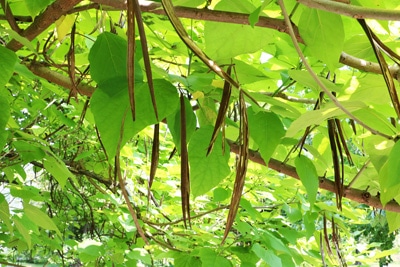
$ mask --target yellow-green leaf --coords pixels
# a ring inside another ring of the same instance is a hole
[[[47,214],[42,211],[38,208],[26,202],[24,202],[24,212],[27,217],[34,223],[38,226],[47,230],[52,230],[56,232],[61,238],[61,233],[56,225]]]

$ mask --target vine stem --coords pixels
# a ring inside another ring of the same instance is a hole
[[[349,118],[353,120],[372,133],[372,134],[381,136],[391,140],[395,139],[392,136],[382,133],[372,128],[357,118],[341,104],[338,100],[326,87],[320,80],[317,75],[312,69],[310,65],[306,59],[300,47],[295,35],[292,24],[289,17],[285,6],[282,0],[277,0],[281,8],[284,19],[288,28],[288,31],[293,43],[296,50],[301,59],[303,64],[309,73],[323,91],[339,109],[343,111]]]
[[[297,0],[297,2],[312,8],[316,8],[322,10],[328,11],[334,13],[351,17],[358,19],[368,19],[385,20],[389,20],[400,21],[400,10],[388,10],[356,6],[330,0]]]

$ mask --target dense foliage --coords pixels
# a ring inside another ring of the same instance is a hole
[[[111,0],[0,0],[0,167],[1,173],[0,212],[0,263],[25,261],[70,266],[340,266],[390,261],[395,231],[400,227],[399,134],[400,104],[396,89],[400,75],[399,17],[400,1],[266,0],[164,0],[160,2]]]

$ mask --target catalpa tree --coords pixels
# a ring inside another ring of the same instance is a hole
[[[400,104],[396,88],[399,84],[399,1],[319,0],[244,0],[240,1],[168,0],[155,1],[121,0],[1,0],[0,24],[0,136],[1,156],[0,233],[1,262],[33,261],[71,266],[330,266],[389,261],[395,232],[400,226],[400,159],[399,128]]]

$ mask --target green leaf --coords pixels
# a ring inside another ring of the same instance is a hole
[[[142,261],[144,263],[150,265],[148,266],[152,265],[152,260],[150,254],[143,248],[135,248],[127,254],[127,257],[131,258],[129,259],[134,259]]]
[[[3,150],[4,145],[6,144],[8,135],[8,131],[6,130],[6,126],[8,121],[10,117],[10,108],[8,100],[6,93],[3,89],[1,85],[0,87],[0,150]],[[0,64],[0,69],[2,68],[2,64]],[[1,75],[1,70],[0,72],[0,77]]]
[[[286,137],[293,137],[300,131],[305,129],[309,126],[314,125],[320,125],[321,123],[329,118],[337,117],[342,115],[345,113],[332,103],[328,103],[325,107],[321,109],[308,111],[302,115],[291,124],[286,133]],[[342,104],[348,111],[352,112],[366,107],[365,103],[358,101],[351,101],[347,102],[342,102]]]
[[[250,137],[256,142],[259,147],[260,153],[265,162],[268,163],[268,162],[276,148],[280,144],[281,138],[285,136],[285,131],[283,125],[278,116],[271,112],[264,111],[260,111],[256,113],[252,108],[248,108],[247,112],[248,116],[248,120]]]
[[[32,17],[35,17],[50,4],[55,1],[53,0],[37,0],[33,1],[29,0],[24,0],[26,6],[29,12]]]
[[[202,267],[202,264],[199,258],[193,256],[183,252],[181,253],[177,253],[174,258],[174,266],[177,267]]]
[[[281,267],[282,265],[281,259],[277,256],[270,250],[267,250],[263,248],[260,244],[257,243],[253,245],[252,250],[255,254],[265,262],[268,266],[275,267]]]
[[[45,157],[45,153],[43,149],[38,145],[34,143],[21,140],[22,141],[16,141],[12,143],[13,145],[21,156],[25,163],[26,162],[30,162],[43,159]]]
[[[400,180],[396,178],[400,172],[400,142],[396,142],[391,151],[388,158],[387,162],[383,166],[379,172],[380,194],[380,200],[384,206],[390,201],[400,195]]]
[[[14,67],[17,61],[17,57],[16,54],[12,51],[8,49],[3,46],[0,46],[0,56],[1,60],[0,69],[0,87],[3,91],[2,87],[8,82],[12,75],[14,70]]]
[[[213,127],[209,126],[201,128],[194,133],[190,141],[188,149],[190,170],[191,190],[194,197],[204,194],[220,183],[230,172],[230,168],[228,164],[230,154],[228,148],[228,144],[224,144],[226,149],[222,150],[222,138],[220,134],[215,143],[212,151],[207,157],[206,154],[210,139],[213,131]]]
[[[256,25],[259,20],[259,18],[261,14],[264,9],[272,0],[266,0],[262,2],[262,5],[261,5],[257,8],[251,13],[250,12],[249,19],[249,24],[253,27]]]
[[[380,131],[382,133],[384,133],[388,135],[393,135],[397,133],[397,130],[383,114],[372,108],[368,107],[353,111],[353,115],[358,119],[365,122],[369,126]]]
[[[249,23],[254,29],[255,24],[259,21],[259,17],[262,10],[262,6],[259,6],[259,7],[255,9],[251,14],[250,12],[249,19]]]
[[[32,239],[29,230],[23,225],[22,221],[19,217],[15,216],[13,219],[14,224],[16,227],[18,231],[22,236],[29,249],[33,248],[32,247]]]
[[[59,237],[63,237],[61,233],[56,225],[49,216],[38,208],[34,206],[29,204],[25,201],[24,204],[24,212],[27,217],[35,224],[40,227],[47,230],[52,230],[56,232]]]
[[[378,173],[379,173],[384,164],[387,162],[390,152],[395,142],[389,141],[386,138],[379,136],[372,135],[365,138],[364,146],[365,150],[370,157],[371,162],[375,168]]]
[[[328,68],[332,71],[337,67],[340,55],[343,49],[345,35],[341,16],[334,13],[312,8],[304,8],[298,24],[300,34],[308,48],[310,54],[327,64]]]
[[[57,157],[53,154],[48,152],[46,156],[43,160],[43,164],[46,170],[52,175],[53,175],[62,188],[64,187],[68,179],[68,178],[75,179],[75,176],[69,171],[64,162]]]
[[[308,211],[304,214],[303,219],[305,230],[307,240],[311,238],[314,234],[316,226],[315,222],[318,217],[318,213]]]
[[[304,86],[306,86],[317,91],[321,91],[320,87],[308,71],[294,70],[289,70],[288,73],[290,77],[299,83]],[[331,91],[337,92],[341,90],[341,86],[337,85],[330,81],[319,77],[319,81],[320,81]]]
[[[282,241],[282,240],[277,237],[270,232],[268,231],[264,231],[262,236],[262,240],[263,240],[266,247],[270,248],[276,251],[277,252],[282,252],[290,255],[291,254],[289,249],[288,248]]]
[[[25,201],[31,201],[29,200],[38,201],[43,201],[43,198],[40,193],[40,189],[37,188],[33,186],[29,186],[25,185],[26,186],[17,185],[14,185],[10,186],[10,192],[13,197],[18,197],[24,200]]]
[[[122,80],[127,80],[127,41],[117,35],[108,32],[104,32],[98,36],[89,53],[90,70],[92,78],[99,84],[108,80],[118,77]],[[141,81],[143,80],[140,66],[135,60],[135,81]]]
[[[167,124],[173,138],[174,143],[178,150],[179,152],[180,150],[181,145],[180,130],[181,126],[180,119],[180,109],[177,109],[177,111],[171,115],[167,117]],[[187,142],[189,142],[191,137],[195,131],[197,122],[195,114],[189,100],[186,98],[183,100],[185,101],[186,123],[186,136]]]
[[[10,212],[8,203],[3,194],[0,194],[0,220],[6,225],[8,229],[5,230],[7,230],[11,233],[13,232],[13,228],[11,224],[10,216]]]
[[[220,202],[225,200],[230,196],[230,192],[224,188],[218,187],[213,190],[213,201],[216,202]]]
[[[205,23],[204,36],[206,48],[205,47],[205,52],[212,60],[220,62],[224,60],[228,60],[238,55],[255,52],[268,45],[271,39],[273,39],[274,33],[272,30],[264,28],[256,27],[253,28],[249,25],[228,24],[208,21]]]
[[[200,252],[199,252],[201,263],[202,261],[202,267],[228,267],[232,266],[231,262],[225,258],[218,255],[213,249],[209,248],[200,248]]]
[[[127,86],[127,81],[116,78],[103,82],[94,93],[91,99],[91,109],[103,143],[110,161],[114,158],[119,141],[122,122],[124,122],[124,130],[121,147],[133,136],[142,130],[147,126],[157,123],[152,104],[149,90],[147,83],[138,83],[135,90],[136,108],[136,121],[132,120],[131,112],[127,112],[130,106],[129,102]],[[179,100],[176,88],[170,83],[165,80],[153,80],[158,111],[159,118],[162,119],[173,113],[177,108]]]
[[[78,244],[78,248],[77,250],[79,254],[79,259],[83,262],[87,263],[88,262],[94,261],[98,258],[104,255],[104,248],[101,246],[104,245],[100,242],[94,241],[96,240],[85,239],[80,243]]]
[[[389,232],[392,233],[397,230],[400,229],[400,213],[396,212],[394,212],[386,211],[386,217],[388,224],[389,228]]]
[[[239,266],[248,267],[252,266],[250,267],[256,266],[256,265],[259,260],[259,258],[254,252],[250,246],[237,246],[229,248],[231,249],[229,250],[240,259],[241,263],[241,265]]]
[[[11,29],[0,29],[0,32],[4,32],[8,34],[12,39],[14,39],[20,43],[27,48],[28,48],[29,51],[33,53],[38,54],[38,53],[33,43],[26,38],[22,36],[18,33]],[[28,71],[30,75],[34,75],[32,73]]]
[[[319,182],[318,175],[315,167],[312,161],[308,157],[301,155],[299,155],[295,160],[295,164],[296,170],[304,187],[305,187],[307,193],[307,197],[310,203],[311,208],[315,203],[318,190]]]

